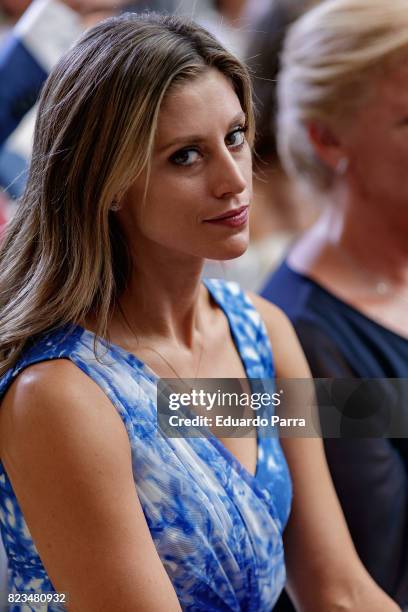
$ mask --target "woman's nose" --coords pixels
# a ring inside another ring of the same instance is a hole
[[[248,180],[245,177],[245,170],[243,166],[246,162],[241,157],[239,161],[228,149],[219,158],[214,160],[214,176],[213,180],[214,192],[217,198],[222,198],[234,196],[243,192],[247,187]]]

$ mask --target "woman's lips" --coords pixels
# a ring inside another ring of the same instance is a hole
[[[248,219],[248,212],[249,206],[247,205],[230,211],[218,217],[211,219],[205,220],[206,223],[210,223],[214,225],[222,225],[230,227],[239,227],[247,223]]]

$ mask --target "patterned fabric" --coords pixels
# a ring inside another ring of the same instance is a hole
[[[0,398],[16,375],[29,365],[46,360],[62,358],[69,359],[98,384],[115,406],[127,430],[131,447],[135,484],[154,543],[174,586],[183,610],[206,611],[221,610],[270,612],[285,582],[282,531],[290,514],[291,486],[287,467],[278,439],[258,436],[258,459],[255,477],[247,471],[215,436],[204,438],[165,438],[157,428],[156,389],[158,377],[139,359],[114,344],[104,349],[103,364],[96,360],[94,353],[94,335],[80,327],[58,329],[43,336],[0,381]],[[249,300],[236,284],[217,280],[204,281],[212,296],[228,318],[232,336],[243,363],[248,378],[270,378],[274,375],[270,344],[261,318]],[[6,473],[0,463],[1,508],[0,513],[2,533],[9,562],[9,591],[30,590],[37,593],[54,590],[35,547]],[[30,606],[15,609],[34,610]],[[50,605],[48,611],[60,609]]]

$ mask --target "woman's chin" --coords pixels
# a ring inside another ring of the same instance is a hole
[[[211,259],[221,261],[225,261],[235,259],[239,257],[245,253],[249,245],[249,241],[248,237],[244,236],[236,236],[234,240],[225,241],[225,243],[218,248],[214,250],[215,252],[206,256],[207,259]]]

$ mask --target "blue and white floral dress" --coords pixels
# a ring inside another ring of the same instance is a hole
[[[258,435],[258,452],[256,473],[253,477],[214,435],[204,438],[167,438],[157,428],[156,390],[158,378],[143,362],[116,345],[110,345],[101,364],[94,356],[94,335],[80,327],[69,327],[48,333],[24,353],[16,365],[0,380],[0,399],[14,378],[29,365],[51,359],[69,359],[99,385],[114,405],[123,421],[130,440],[135,484],[151,534],[160,557],[173,584],[183,610],[208,612],[218,610],[270,612],[284,585],[285,575],[282,535],[289,514],[292,490],[287,465],[277,438]],[[274,377],[271,348],[263,322],[247,296],[235,284],[219,280],[204,281],[213,298],[228,318],[231,334],[241,358],[248,378],[259,379]],[[54,590],[34,544],[8,477],[0,462],[0,515],[2,535],[8,558],[10,592],[29,591],[40,593]],[[35,610],[34,606],[23,606],[14,610]],[[47,610],[61,609],[54,603]]]

